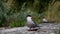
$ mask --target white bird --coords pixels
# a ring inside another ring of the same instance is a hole
[[[38,27],[36,23],[32,20],[32,16],[30,15],[27,16],[27,21],[26,25],[31,29],[32,28]]]
[[[32,28],[36,27],[36,23],[34,23],[33,19],[32,21],[32,16],[30,15],[27,16],[27,21],[26,25],[31,28]]]

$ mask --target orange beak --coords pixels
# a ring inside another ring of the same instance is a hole
[[[32,17],[31,15],[32,18],[30,19],[34,19],[33,15]]]

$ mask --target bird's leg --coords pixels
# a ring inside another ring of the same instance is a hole
[[[33,30],[35,29],[31,28],[27,31],[35,31]]]

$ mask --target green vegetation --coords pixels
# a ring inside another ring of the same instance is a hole
[[[55,21],[56,23],[60,22],[60,13],[59,15],[60,11],[60,0],[0,0],[0,27],[6,27],[10,26],[11,27],[15,27],[24,26],[26,22],[26,16],[29,14],[35,17],[34,20],[37,24],[41,23],[41,19],[44,17],[48,19],[50,21]]]
[[[55,33],[56,34],[60,34],[60,30]]]

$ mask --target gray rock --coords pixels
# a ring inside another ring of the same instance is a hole
[[[27,26],[14,28],[8,29],[6,29],[0,30],[0,34],[55,34],[59,29],[60,31],[60,22],[59,24],[47,23],[43,23],[38,25],[41,26],[40,29],[39,29],[36,31],[28,31],[29,28]]]

